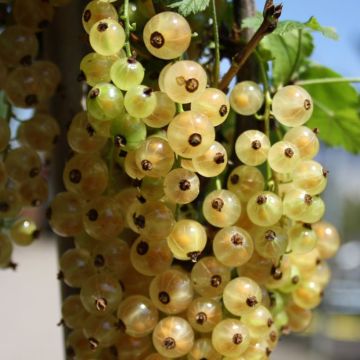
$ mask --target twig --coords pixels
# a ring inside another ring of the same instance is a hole
[[[124,3],[124,13],[122,17],[125,23],[125,32],[126,36],[125,49],[127,57],[131,57],[132,55],[130,44],[130,34],[133,27],[130,23],[129,20],[129,0],[125,0]]]
[[[278,21],[282,11],[282,4],[276,5],[273,4],[273,0],[267,0],[264,7],[263,15],[264,19],[261,25],[247,44],[244,49],[235,54],[233,58],[233,62],[230,68],[221,81],[219,88],[223,90],[227,89],[231,81],[235,76],[255,49],[264,36],[271,33],[276,29]]]

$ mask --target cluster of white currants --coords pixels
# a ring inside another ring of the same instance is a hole
[[[320,303],[323,290],[329,279],[329,268],[324,260],[334,255],[339,245],[338,233],[330,224],[318,223],[325,211],[319,195],[326,186],[326,171],[313,159],[320,146],[315,133],[303,125],[312,113],[312,101],[306,91],[296,86],[284,87],[275,94],[272,104],[273,115],[282,124],[290,127],[283,140],[271,145],[267,134],[254,129],[238,135],[235,146],[236,154],[243,164],[233,169],[227,180],[227,187],[205,193],[201,211],[206,221],[200,221],[201,216],[186,217],[181,209],[199,200],[202,189],[202,180],[219,176],[227,167],[227,150],[215,137],[215,128],[226,120],[231,107],[240,114],[250,115],[259,111],[265,98],[258,85],[247,81],[237,84],[228,98],[221,90],[207,87],[207,74],[198,62],[180,59],[190,45],[192,34],[186,19],[174,12],[162,12],[150,18],[143,30],[143,40],[148,52],[157,58],[170,61],[159,74],[158,92],[143,84],[145,69],[129,50],[128,24],[120,25],[117,11],[110,1],[94,1],[88,4],[83,14],[83,24],[94,52],[85,56],[80,66],[82,78],[92,87],[87,96],[87,112],[76,114],[69,128],[68,141],[74,153],[65,166],[63,177],[66,191],[57,195],[49,208],[48,216],[53,230],[61,236],[74,236],[75,248],[63,253],[60,263],[60,276],[70,287],[81,288],[80,295],[69,296],[63,303],[63,321],[72,330],[67,340],[68,357],[79,359],[167,359],[171,358],[247,360],[268,358],[283,330],[302,331],[311,321],[311,310]],[[265,180],[258,166],[267,161],[272,171],[272,178]]]
[[[0,118],[0,269],[16,265],[11,261],[12,251],[12,240],[16,245],[25,246],[30,245],[39,234],[38,226],[31,217],[20,213],[23,208],[38,207],[47,202],[48,194],[48,184],[42,164],[51,153],[60,133],[58,122],[49,114],[48,102],[55,93],[61,80],[61,75],[57,66],[53,62],[38,59],[39,45],[37,34],[45,29],[53,19],[54,7],[64,5],[70,1],[15,0],[9,5],[10,15],[16,20],[13,24],[6,26],[0,35],[0,88],[4,95],[3,103],[5,118]],[[15,108],[34,109],[33,116],[25,120],[19,120],[14,113]],[[14,121],[18,123],[16,128]]]

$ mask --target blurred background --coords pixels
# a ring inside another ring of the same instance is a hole
[[[352,155],[340,149],[329,149],[324,144],[317,158],[330,172],[328,187],[325,194],[327,209],[325,219],[336,225],[342,237],[343,245],[336,258],[331,261],[333,275],[332,281],[325,294],[324,301],[314,319],[311,329],[305,335],[284,337],[271,359],[279,360],[291,359],[296,360],[304,359],[311,360],[360,359],[360,207],[360,156]],[[56,278],[58,267],[57,242],[48,234],[28,248],[15,248],[14,259],[19,265],[17,272],[7,271],[0,271],[0,344],[1,360],[64,360],[63,332],[57,325],[60,319],[61,296],[60,285]],[[315,15],[321,24],[336,27],[341,39],[336,42],[315,34],[316,47],[313,56],[313,61],[329,67],[345,76],[360,76],[360,29],[359,22],[360,4],[359,0],[346,0],[339,2],[332,0],[303,0],[299,1],[283,0],[284,9],[282,19],[294,19],[305,22],[311,15]],[[79,40],[77,32],[72,29],[68,29],[69,34],[75,41]],[[263,7],[264,0],[256,0],[259,10]],[[76,63],[77,58],[69,58],[69,62]],[[59,11],[57,15],[59,22],[63,13]]]

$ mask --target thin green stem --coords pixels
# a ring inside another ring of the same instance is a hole
[[[215,185],[217,190],[222,190],[222,182],[220,177],[217,177],[215,181]]]
[[[218,87],[220,75],[220,46],[219,31],[217,15],[216,6],[215,0],[211,0],[211,11],[213,23],[213,34],[215,46],[215,60],[213,73],[214,81],[214,87]]]
[[[123,19],[125,23],[125,34],[126,36],[125,49],[127,57],[131,57],[132,55],[130,44],[130,32],[132,27],[129,21],[129,0],[124,0],[124,10]]]
[[[269,90],[268,92],[267,90],[265,93],[265,105],[264,120],[265,132],[266,136],[270,139],[270,126],[271,106],[272,101]],[[270,190],[273,190],[275,186],[274,185],[274,179],[271,168],[268,161],[266,163],[267,183]]]
[[[315,79],[303,80],[299,80],[294,83],[297,85],[302,85],[300,86],[307,85],[327,84],[336,83],[360,83],[360,77],[341,77],[337,78],[323,78]]]
[[[264,86],[264,92],[267,93],[269,92],[269,87],[270,89],[269,82],[269,81],[266,69],[263,61],[258,51],[257,50],[254,52],[258,62],[260,73],[261,78]]]
[[[178,103],[176,103],[177,111],[177,113],[181,113],[184,112],[182,104]]]

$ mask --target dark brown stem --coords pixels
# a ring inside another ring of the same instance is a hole
[[[261,41],[266,35],[272,33],[276,29],[278,21],[282,11],[282,4],[276,5],[273,4],[273,0],[267,0],[265,4],[263,14],[264,18],[261,25],[250,40],[243,49],[236,53],[233,59],[232,65],[221,81],[219,88],[223,90],[227,89],[232,79],[234,78]]]

